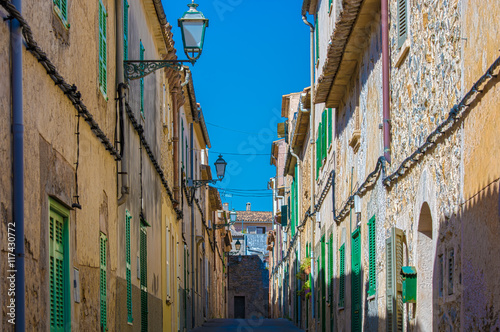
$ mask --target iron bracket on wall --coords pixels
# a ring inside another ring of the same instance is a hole
[[[218,180],[217,179],[207,180],[198,180],[188,179],[187,182],[188,182],[187,185],[190,189],[190,195],[191,193],[190,201],[193,203],[196,190],[201,187],[208,184],[213,184],[215,185]]]
[[[125,60],[124,63],[124,74],[126,80],[133,80],[137,79],[142,78],[159,69],[167,67],[175,70],[180,71],[182,67],[182,63],[192,63],[192,60]]]

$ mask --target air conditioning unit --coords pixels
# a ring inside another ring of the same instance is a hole
[[[321,212],[317,211],[319,212],[316,212],[316,220],[317,222],[321,222]]]

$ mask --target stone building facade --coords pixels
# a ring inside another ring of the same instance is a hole
[[[315,181],[311,191],[315,202],[310,215],[303,211],[298,215],[311,221],[312,250],[304,253],[301,239],[310,230],[306,227],[290,239],[283,255],[273,266],[272,276],[298,260],[311,259],[311,296],[302,309],[312,307],[305,317],[300,307],[271,305],[277,316],[290,317],[301,327],[314,331],[488,330],[498,328],[500,307],[493,287],[500,273],[498,266],[489,260],[500,247],[492,240],[499,231],[498,173],[495,168],[498,107],[497,87],[500,62],[498,55],[498,26],[493,19],[498,6],[470,1],[433,2],[425,1],[388,1],[387,9],[382,1],[326,1],[304,0],[301,13],[314,15],[314,89],[313,144]],[[402,270],[404,266],[414,268],[416,279],[414,302],[406,302]],[[293,276],[285,273],[284,286],[295,291]],[[282,286],[271,281],[271,295]],[[295,252],[301,252],[299,259],[294,258]],[[489,31],[479,38],[482,31]]]

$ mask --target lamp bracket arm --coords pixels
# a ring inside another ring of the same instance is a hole
[[[167,67],[175,70],[180,71],[182,67],[182,63],[186,63],[187,62],[192,63],[192,60],[125,60],[124,63],[124,74],[126,80],[133,80],[142,78],[150,74],[159,69]]]

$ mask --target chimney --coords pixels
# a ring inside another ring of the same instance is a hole
[[[246,211],[251,211],[251,203],[249,202],[247,203],[246,204]]]
[[[224,211],[228,211],[229,210],[228,205],[228,203],[223,203],[223,209]]]

